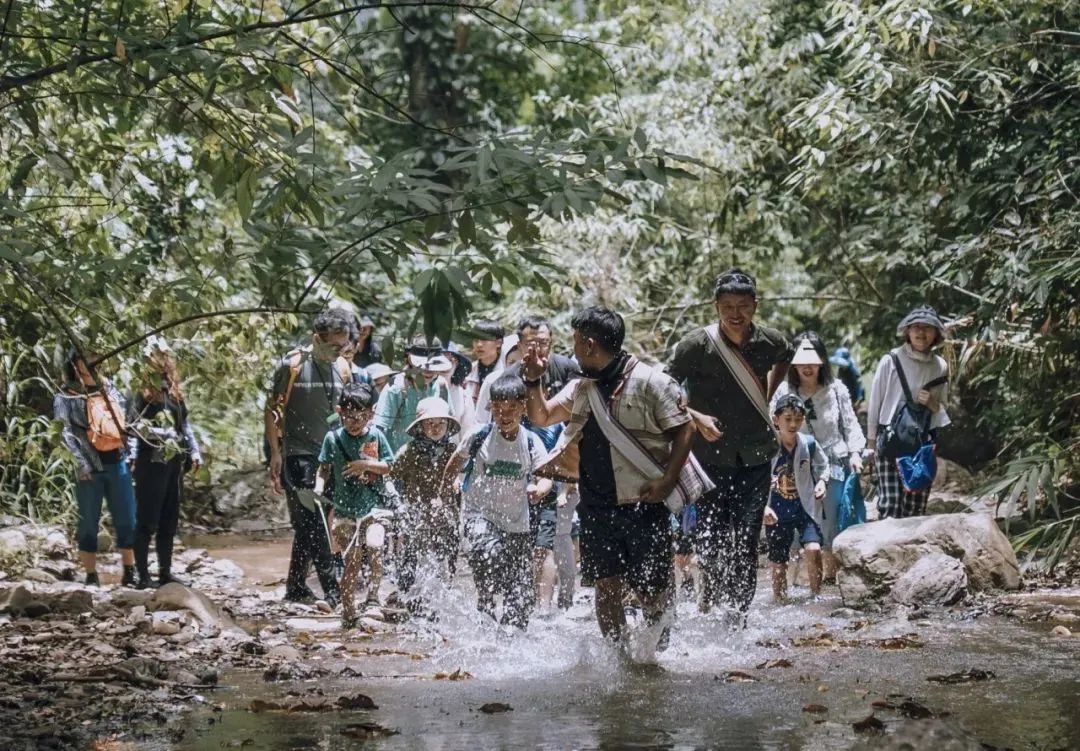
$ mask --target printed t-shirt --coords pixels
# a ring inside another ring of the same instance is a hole
[[[468,487],[463,499],[462,512],[464,516],[482,517],[506,533],[527,533],[529,529],[529,505],[526,492],[526,485],[533,468],[546,457],[540,438],[523,427],[519,427],[519,434],[512,440],[505,439],[496,427],[492,426],[490,434],[484,440],[476,454]],[[455,454],[467,460],[474,436],[484,427],[479,426],[462,439]]]
[[[794,454],[781,446],[778,456],[774,472],[769,504],[777,516],[780,524],[791,524],[801,521],[805,512],[801,503],[794,474]]]
[[[392,463],[393,455],[389,443],[380,429],[372,425],[355,438],[342,428],[326,432],[319,456],[319,463],[333,465],[334,477],[333,505],[341,515],[356,518],[364,516],[381,503],[385,488],[385,477],[371,473],[359,478],[346,478],[343,473],[347,463],[361,458]]]

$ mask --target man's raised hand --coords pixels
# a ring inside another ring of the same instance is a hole
[[[541,356],[535,343],[530,343],[524,354],[522,361],[522,371],[523,375],[526,380],[535,381],[543,377],[547,367],[547,357]]]

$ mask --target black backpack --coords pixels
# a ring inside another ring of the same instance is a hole
[[[905,399],[904,403],[899,406],[882,436],[881,451],[886,458],[892,459],[914,455],[929,439],[930,425],[933,416],[929,409],[914,400],[899,359],[895,353],[890,353],[895,370],[899,378]],[[929,389],[947,382],[947,374],[929,381],[923,388]]]

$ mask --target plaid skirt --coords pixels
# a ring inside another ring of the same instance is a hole
[[[880,519],[893,518],[902,518],[925,515],[930,488],[914,492],[905,491],[895,459],[885,458],[879,450],[875,455],[875,467],[878,483],[877,506]]]

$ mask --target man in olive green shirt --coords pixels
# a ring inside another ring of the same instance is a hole
[[[697,502],[698,522],[693,536],[703,575],[702,610],[707,612],[715,603],[727,606],[733,614],[733,624],[743,624],[756,588],[757,545],[770,483],[770,463],[778,448],[771,424],[749,397],[704,327],[687,335],[676,347],[667,372],[683,385],[697,432],[692,451],[717,487]],[[757,291],[753,278],[735,268],[718,276],[715,287],[715,304],[720,323],[717,333],[745,364],[751,388],[758,388],[766,404],[787,372],[792,353],[791,345],[781,332],[753,323],[757,307]]]

